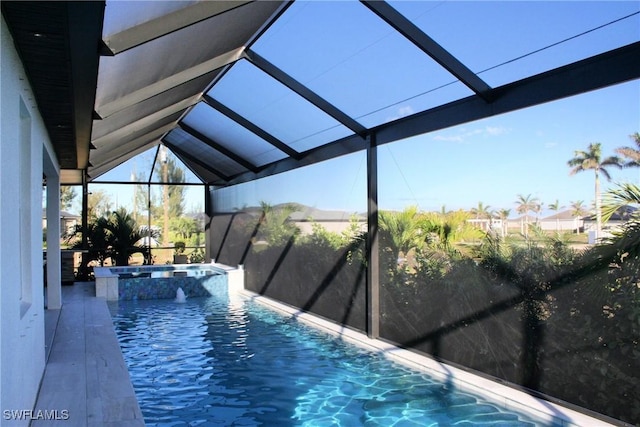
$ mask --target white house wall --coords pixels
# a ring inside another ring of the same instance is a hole
[[[0,425],[28,425],[28,421],[9,421],[5,420],[6,410],[33,409],[45,364],[44,339],[44,313],[41,216],[42,210],[43,144],[48,144],[48,137],[28,82],[4,19],[1,20],[1,58],[0,180],[0,375]]]

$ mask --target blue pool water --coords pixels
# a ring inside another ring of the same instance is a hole
[[[380,355],[342,342],[334,337],[250,301],[230,303],[224,297],[190,298],[185,305],[169,300],[121,301],[110,306],[119,340],[146,423],[150,426],[385,426],[543,426],[525,416],[502,410],[478,396],[455,389],[452,385],[436,381],[427,375],[396,364]]]

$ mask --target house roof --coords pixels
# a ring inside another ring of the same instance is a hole
[[[67,211],[61,210],[60,213],[60,218],[63,219],[78,219],[78,221],[81,217],[82,216],[74,214]],[[42,209],[42,219],[46,218],[46,209]]]
[[[22,60],[62,170],[61,184],[79,184],[85,175],[89,183],[138,154],[164,143],[203,182],[219,187],[244,182],[412,136],[640,78],[640,36],[629,19],[638,19],[632,2],[589,2],[602,8],[602,22],[572,29],[566,40],[557,40],[528,52],[496,48],[495,39],[518,38],[518,33],[503,34],[503,25],[484,25],[491,19],[494,2],[472,2],[461,9],[458,1],[421,11],[429,2],[295,2],[238,0],[187,2],[72,1],[48,2],[1,1],[2,13]],[[583,3],[571,2],[562,10],[547,10],[562,2],[512,2],[513,13],[537,24],[531,30],[545,34],[545,19],[559,20],[569,27],[580,22],[573,18]],[[535,55],[553,46],[555,60],[542,67]],[[473,63],[466,37],[474,37],[473,54],[483,59],[482,64]],[[617,38],[610,37],[602,28],[619,29]],[[425,25],[423,16],[432,17],[438,25]],[[409,72],[419,78],[409,85]]]
[[[556,220],[572,220],[576,218],[576,217],[572,212],[572,210],[566,210],[558,212],[556,214],[550,215],[543,218],[541,219],[547,221],[551,220],[555,221]]]
[[[638,212],[638,208],[630,205],[626,205],[619,208],[610,216],[608,220],[609,222],[614,221],[628,221],[632,216]],[[596,221],[595,215],[591,215],[583,218],[586,221]]]
[[[366,218],[362,215],[356,213],[352,213],[344,211],[324,210],[312,207],[300,205],[298,210],[292,213],[289,217],[290,220],[298,222],[303,222],[307,221],[316,222],[337,222],[350,221],[352,217],[359,221],[364,221]]]

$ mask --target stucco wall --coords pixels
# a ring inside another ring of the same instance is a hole
[[[33,409],[45,363],[44,342],[44,313],[41,216],[42,212],[42,200],[43,144],[47,144],[48,137],[41,119],[26,77],[4,20],[1,21],[1,52],[0,181],[0,363],[0,416],[2,425],[28,425],[28,421],[6,421],[4,410]]]

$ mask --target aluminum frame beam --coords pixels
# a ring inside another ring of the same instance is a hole
[[[365,136],[368,130],[365,127],[320,96],[293,78],[258,54],[248,48],[245,52],[247,59],[254,65],[299,95],[331,117],[360,136]]]
[[[203,95],[204,102],[238,124],[261,138],[279,150],[296,159],[300,158],[301,154],[277,138],[256,125],[218,101],[208,95]]]
[[[453,126],[557,100],[640,78],[640,41],[632,44],[493,89],[495,101],[489,104],[478,95],[475,95],[381,125],[370,130],[377,136],[377,146]],[[235,176],[228,185],[233,185],[272,175],[358,151],[366,149],[366,141],[357,135],[353,135],[303,153],[301,160],[286,159],[267,165],[258,173],[247,173]]]
[[[373,1],[367,0],[361,0],[361,3],[428,55],[474,92],[486,101],[491,102],[492,96],[491,92],[492,88],[455,57],[434,40],[385,1],[377,0]]]
[[[380,337],[380,276],[379,243],[378,188],[378,165],[377,146],[375,134],[368,136],[366,143],[367,157],[367,243],[366,241],[367,255],[366,308],[366,322],[367,334],[369,338],[376,339]]]
[[[383,144],[461,124],[518,110],[607,87],[613,85],[640,78],[640,41],[632,44],[514,82],[493,89],[494,100],[490,105],[478,96],[472,96],[397,120],[377,129],[378,144]]]
[[[253,164],[241,156],[228,149],[216,142],[212,140],[187,124],[180,122],[179,127],[187,133],[198,140],[216,150],[255,174],[260,170],[257,166]]]
[[[200,159],[171,143],[167,141],[163,140],[162,143],[167,146],[170,150],[176,154],[184,164],[188,167],[190,163],[196,164],[208,171],[217,176],[225,181],[229,181],[229,176],[212,167]],[[191,170],[193,171],[195,175],[195,171]]]

